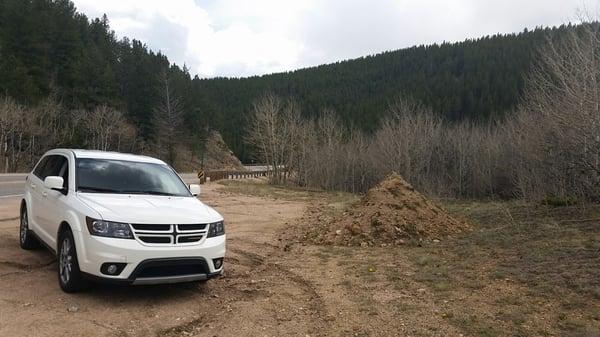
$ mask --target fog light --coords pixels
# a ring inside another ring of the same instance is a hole
[[[109,262],[102,264],[102,265],[100,269],[101,273],[106,275],[115,276],[119,275],[123,270],[126,265],[125,263],[117,263]]]
[[[216,269],[220,269],[222,267],[223,263],[223,258],[216,258],[218,259],[213,259],[214,268]]]
[[[112,264],[108,266],[107,271],[109,274],[113,274],[116,273],[117,269],[117,266],[113,264]]]

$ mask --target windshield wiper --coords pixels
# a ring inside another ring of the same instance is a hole
[[[174,196],[176,195],[171,193],[159,191],[145,190],[124,190],[126,191],[121,191],[122,193],[131,194],[142,194],[155,195],[170,196]]]
[[[84,190],[88,192],[111,193],[122,193],[122,191],[114,189],[97,187],[87,186],[79,186],[78,189],[80,191]]]

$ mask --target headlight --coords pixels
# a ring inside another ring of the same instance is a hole
[[[223,235],[225,234],[224,223],[223,221],[213,223],[209,224],[209,228],[207,237],[214,237],[218,236]]]
[[[88,230],[91,235],[106,237],[128,239],[132,239],[134,238],[129,224],[125,223],[115,222],[108,221],[95,219],[86,217],[86,221]]]

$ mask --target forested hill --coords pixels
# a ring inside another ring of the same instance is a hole
[[[463,42],[414,47],[296,71],[239,79],[218,78],[210,79],[191,78],[187,69],[171,65],[165,55],[150,50],[140,41],[124,38],[119,41],[109,27],[109,18],[89,19],[77,11],[69,0],[0,0],[0,94],[9,96],[26,105],[34,105],[50,95],[71,109],[88,108],[105,103],[126,112],[127,116],[139,129],[143,138],[150,140],[157,134],[152,115],[160,96],[159,74],[162,69],[168,68],[174,93],[181,98],[186,128],[191,138],[208,125],[222,132],[226,141],[243,160],[249,158],[243,139],[245,121],[253,100],[267,91],[296,98],[306,115],[315,115],[324,109],[332,109],[341,115],[346,122],[367,130],[374,128],[391,101],[400,96],[412,96],[450,119],[486,119],[500,115],[514,108],[518,101],[526,75],[538,48],[551,32],[555,37],[574,27],[541,28],[516,34],[491,36]]]
[[[266,90],[285,96],[294,96],[310,114],[325,108],[331,108],[356,125],[369,128],[374,126],[378,116],[384,112],[389,103],[398,97],[407,95],[417,99],[453,120],[466,118],[485,119],[513,108],[519,97],[527,71],[536,52],[536,46],[543,42],[549,29],[538,29],[534,31],[511,35],[499,35],[456,43],[447,43],[414,47],[295,71],[241,79],[221,78],[200,80],[200,87],[209,101],[220,106],[226,112],[244,110],[255,97]]]
[[[333,109],[348,123],[363,129],[370,130],[376,127],[381,116],[385,114],[390,103],[402,96],[409,96],[422,102],[452,120],[470,119],[475,120],[486,120],[500,117],[514,108],[518,102],[523,88],[525,78],[539,50],[549,37],[559,38],[568,30],[578,28],[569,25],[555,28],[540,28],[515,34],[489,36],[461,42],[418,46],[330,64],[288,72],[245,78],[227,78],[193,79],[203,102],[202,109],[225,119],[222,124],[243,125],[244,118],[256,97],[267,91],[283,96],[293,97],[299,101],[305,114],[316,115],[324,109]],[[237,152],[241,148],[241,139],[234,129],[225,129],[226,136]]]

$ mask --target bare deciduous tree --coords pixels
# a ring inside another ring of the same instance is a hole
[[[442,121],[439,116],[435,116],[431,110],[406,98],[402,98],[390,105],[390,117],[383,121],[380,128],[375,134],[373,147],[373,157],[384,172],[396,172],[401,174],[409,181],[416,183],[415,179],[431,175],[435,161],[432,156],[436,154],[436,148],[440,143],[442,135]],[[436,185],[435,181],[429,182]],[[428,184],[424,182],[421,186]]]
[[[17,160],[20,153],[20,145],[22,141],[25,124],[24,121],[24,108],[13,100],[7,97],[0,103],[0,152],[4,161],[4,172],[14,171]]]
[[[292,100],[283,100],[272,94],[265,94],[253,104],[253,113],[250,120],[246,139],[248,143],[255,147],[260,160],[272,166],[273,172],[272,180],[277,183],[284,183],[287,179],[287,173],[295,163],[294,159],[298,152],[298,137],[301,126],[301,119],[298,107]]]
[[[86,144],[88,148],[103,150],[103,151],[112,150],[120,151],[124,147],[129,150],[133,144],[136,134],[135,128],[130,125],[120,111],[105,105],[101,105],[88,112],[81,112],[82,120],[76,124],[82,123],[86,131]]]
[[[547,45],[540,53],[540,61],[529,76],[524,100],[515,119],[510,125],[510,136],[514,141],[516,157],[515,178],[521,194],[533,197],[543,196],[600,198],[600,29],[598,22],[582,25],[581,30],[571,30],[566,38],[556,41],[549,37]]]
[[[183,105],[179,97],[174,93],[169,74],[167,69],[163,69],[160,74],[161,91],[162,93],[158,106],[154,109],[154,123],[157,129],[157,134],[155,139],[158,150],[160,156],[165,158],[173,166],[177,158],[177,152],[178,138],[182,135],[183,117]]]
[[[27,108],[16,103],[9,98],[5,98],[0,101],[0,139],[2,146],[0,150],[3,160],[3,170],[7,172],[30,169],[42,154],[49,149],[59,147],[84,146],[90,149],[135,151],[137,146],[136,141],[136,129],[126,121],[122,113],[105,105],[99,106],[90,111],[80,110],[68,111],[50,97],[36,106]]]

